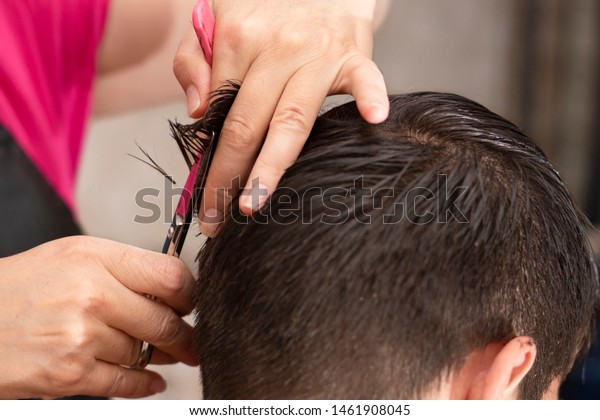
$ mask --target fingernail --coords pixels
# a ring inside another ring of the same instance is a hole
[[[190,85],[186,91],[187,100],[188,114],[190,116],[197,111],[200,106],[200,97],[198,89],[194,85]]]
[[[245,189],[242,194],[240,200],[240,206],[246,209],[250,209],[254,212],[258,211],[266,202],[269,196],[269,189],[262,183],[250,189]]]
[[[211,237],[215,236],[218,228],[223,221],[223,213],[216,209],[212,208],[206,210],[201,220],[201,227],[202,233],[207,236]]]
[[[150,391],[155,394],[160,393],[165,391],[167,386],[166,382],[162,379],[156,379],[151,382],[150,389]]]

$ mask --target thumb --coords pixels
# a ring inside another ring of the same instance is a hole
[[[203,115],[207,108],[210,93],[211,79],[211,67],[206,61],[201,47],[193,28],[190,28],[181,41],[173,62],[173,70],[176,77],[185,92],[187,99],[188,113],[191,118],[198,118]]]

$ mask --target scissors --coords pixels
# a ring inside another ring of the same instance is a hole
[[[201,150],[190,169],[190,173],[186,181],[163,247],[162,253],[171,256],[179,257],[193,218],[195,203],[201,202],[208,172],[214,154],[215,144],[214,133],[207,141],[205,147]],[[193,25],[208,64],[212,66],[213,52],[213,43],[215,23],[215,18],[208,0],[199,0],[193,11]],[[144,369],[150,361],[153,352],[154,346],[146,341],[142,341],[139,358],[136,363],[129,367],[133,369]],[[144,295],[150,299],[157,300],[154,296]],[[191,161],[187,159],[189,165]]]

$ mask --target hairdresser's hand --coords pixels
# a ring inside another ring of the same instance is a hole
[[[192,310],[191,295],[194,279],[183,263],[178,259],[109,241],[85,237],[74,237],[54,241],[18,255],[0,260],[0,398],[50,398],[80,394],[95,396],[142,397],[163,391],[166,383],[158,374],[147,370],[133,370],[122,367],[136,363],[140,350],[140,339],[156,344],[152,363],[172,363],[179,361],[192,365],[197,364],[192,345],[191,328],[179,316]],[[160,298],[163,303],[151,301],[138,293],[151,294]]]
[[[239,201],[243,212],[249,213],[265,201],[275,188],[284,172],[298,158],[327,94],[348,93],[354,96],[363,117],[372,124],[382,122],[388,116],[389,104],[382,75],[372,60],[374,0],[213,0],[213,8],[216,19],[213,71],[210,88],[214,90],[227,80],[243,81],[242,87],[226,121],[209,177],[200,216],[203,233],[213,234],[217,226],[213,221],[220,220],[230,198],[218,199],[217,190],[234,187],[232,194],[237,193],[235,178],[239,177],[248,194]],[[192,29],[180,46],[174,65],[175,73],[187,94],[190,114],[198,118],[206,109],[208,93],[207,68],[198,41]],[[256,192],[249,194],[252,188],[261,190],[260,199]]]

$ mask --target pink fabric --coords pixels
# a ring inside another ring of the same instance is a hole
[[[77,169],[85,128],[91,111],[92,85],[95,72],[96,55],[102,36],[108,10],[108,0],[2,0],[0,4],[0,123],[9,130],[59,195],[71,209],[75,209],[74,188]]]

